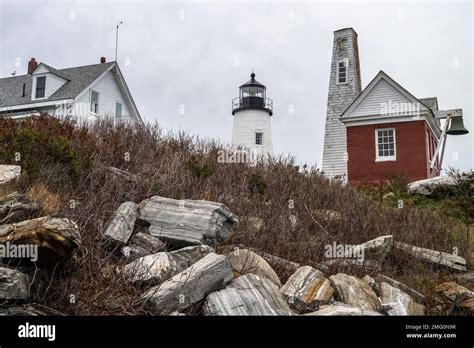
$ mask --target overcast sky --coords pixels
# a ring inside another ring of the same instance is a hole
[[[115,26],[121,19],[118,62],[144,121],[158,121],[164,128],[177,130],[181,129],[200,136],[217,138],[226,143],[230,142],[232,130],[231,100],[238,95],[238,86],[247,81],[253,67],[257,80],[267,85],[267,96],[274,100],[274,114],[272,118],[274,152],[279,153],[292,153],[299,163],[321,164],[333,31],[345,27],[353,27],[358,33],[363,88],[382,69],[418,98],[437,96],[440,109],[463,108],[465,127],[472,131],[468,136],[449,136],[444,163],[464,169],[474,168],[473,75],[473,4],[469,2],[422,2],[418,3],[396,2],[387,3],[369,2],[261,2],[237,1],[232,3],[187,1],[179,3],[158,1],[75,1],[33,2],[0,0],[0,77],[6,77],[16,70],[18,75],[26,73],[26,64],[31,57],[57,68],[63,68],[98,63],[101,55],[113,61],[115,53]],[[20,59],[21,67],[14,66],[16,59]]]

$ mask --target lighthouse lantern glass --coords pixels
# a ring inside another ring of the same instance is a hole
[[[241,88],[241,98],[252,97],[266,98],[265,97],[265,88],[256,86],[247,86]]]

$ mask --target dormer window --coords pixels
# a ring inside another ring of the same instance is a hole
[[[45,96],[46,78],[46,76],[36,77],[36,84],[35,99],[42,98],[46,97]]]
[[[338,61],[337,62],[337,74],[336,78],[337,80],[337,84],[345,84],[348,82],[347,77],[348,60],[347,59],[343,59]]]

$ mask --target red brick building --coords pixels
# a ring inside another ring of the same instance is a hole
[[[346,126],[347,149],[347,178],[350,185],[358,185],[362,183],[383,181],[392,176],[404,174],[410,182],[440,175],[440,169],[437,164],[430,170],[430,162],[433,157],[441,133],[439,121],[434,117],[438,111],[437,98],[418,99],[411,94],[386,74],[382,70],[355,99],[341,115],[340,120]]]

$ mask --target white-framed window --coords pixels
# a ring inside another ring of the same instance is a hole
[[[46,79],[46,76],[41,76],[36,78],[36,84],[35,95],[35,99],[45,98]]]
[[[375,132],[376,156],[376,161],[396,161],[396,135],[395,128],[385,128],[383,129],[376,129]]]
[[[336,79],[336,84],[344,84],[348,83],[348,75],[347,77],[348,69],[348,59],[346,58],[347,59],[338,60],[336,70],[337,74]]]
[[[121,103],[117,101],[116,100],[115,107],[115,116],[117,117],[121,117],[122,115],[122,103]]]
[[[90,97],[90,111],[95,114],[98,114],[99,112],[99,92],[94,90],[91,90]]]
[[[255,144],[258,145],[263,145],[263,132],[256,132],[255,135]]]

